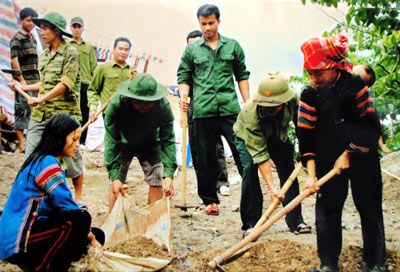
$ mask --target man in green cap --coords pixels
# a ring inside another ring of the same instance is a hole
[[[39,68],[41,75],[41,81],[37,83],[28,85],[13,81],[9,84],[12,89],[15,89],[14,85],[19,84],[24,91],[29,92],[38,92],[38,97],[29,97],[28,104],[34,107],[29,124],[26,146],[25,159],[31,154],[39,142],[44,129],[47,123],[55,114],[64,112],[69,113],[81,121],[81,114],[79,106],[79,89],[80,85],[79,66],[79,52],[72,46],[66,43],[62,36],[73,37],[70,33],[66,32],[66,21],[63,16],[56,12],[50,12],[40,19],[32,19],[35,24],[41,28],[41,36],[43,40],[49,47],[41,53],[39,60]],[[80,203],[82,199],[83,171],[82,154],[78,151],[74,158],[64,158],[67,167],[66,176],[72,178],[75,190],[75,202]]]
[[[119,194],[125,195],[123,186],[121,182],[121,165],[124,165],[134,157],[138,158],[144,172],[145,180],[149,185],[148,205],[162,198],[163,193],[168,196],[173,194],[173,187],[172,178],[177,167],[175,141],[173,126],[174,117],[168,101],[165,97],[168,93],[165,87],[158,83],[151,75],[144,73],[136,75],[132,81],[123,81],[117,88],[117,93],[113,98],[107,108],[105,116],[105,164],[111,184],[109,192],[109,207],[110,213]]]
[[[68,43],[78,49],[80,57],[80,75],[81,79],[80,94],[80,107],[82,115],[82,125],[88,122],[89,116],[89,110],[88,105],[87,90],[92,79],[95,70],[97,66],[97,60],[94,49],[91,44],[87,42],[82,39],[82,35],[84,31],[84,22],[82,18],[78,17],[71,18],[71,24],[70,28],[74,39],[69,40]],[[85,144],[87,130],[82,132],[80,140],[81,144]]]
[[[236,137],[235,142],[243,167],[243,177],[241,195],[240,211],[243,224],[244,236],[248,235],[251,230],[256,224],[262,214],[263,198],[258,175],[259,170],[269,189],[272,202],[277,197],[285,206],[300,193],[297,178],[284,196],[280,194],[275,185],[272,175],[270,159],[274,160],[282,187],[294,169],[294,148],[289,138],[288,132],[291,122],[297,125],[298,98],[294,90],[290,88],[284,79],[275,75],[266,77],[260,84],[257,92],[247,101],[242,109],[234,126]],[[287,214],[285,219],[290,231],[300,234],[311,232],[311,227],[305,224],[301,212],[301,204]]]

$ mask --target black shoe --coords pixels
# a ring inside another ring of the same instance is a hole
[[[95,227],[91,227],[91,231],[95,236],[96,240],[103,246],[104,246],[105,240],[105,234],[103,230],[99,228]]]
[[[246,238],[249,234],[250,236],[250,231],[254,228],[249,228],[249,229],[244,231],[242,235],[243,239]],[[256,242],[258,240],[259,236],[252,241],[252,242]]]

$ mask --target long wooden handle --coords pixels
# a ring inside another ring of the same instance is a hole
[[[114,93],[102,106],[99,110],[99,111],[96,112],[94,120],[97,119],[98,116],[106,109],[109,104],[111,100],[115,95],[117,93]],[[90,124],[94,122],[90,119],[89,119],[87,123],[82,127],[82,132],[87,129]]]
[[[181,198],[182,204],[184,207],[186,204],[186,189],[187,169],[186,161],[187,153],[187,112],[181,111],[182,121],[182,142],[181,146],[182,160],[182,177],[181,175],[182,180],[181,184],[182,190],[182,194]],[[187,95],[182,95],[182,99],[185,103],[187,100]]]
[[[296,167],[288,178],[283,187],[281,188],[280,193],[281,195],[285,195],[299,174],[303,165],[299,161]],[[254,227],[252,231],[265,223],[267,219],[271,216],[272,213],[275,209],[280,203],[280,201],[276,198],[275,198],[266,211],[258,221],[256,225]]]
[[[19,85],[15,85],[15,88],[19,94],[20,93],[27,101],[30,97],[27,93],[23,91]],[[8,78],[0,68],[0,76],[4,78],[7,82],[11,82],[10,81]]]
[[[271,227],[274,223],[293,209],[298,205],[306,198],[310,195],[310,188],[303,191],[295,198],[281,210],[278,212],[264,224],[257,228],[252,230],[251,233],[238,243],[227,250],[220,255],[216,257],[207,264],[211,269],[215,269],[217,265],[221,265],[225,261],[232,257],[236,252],[255,239],[265,231]],[[330,179],[336,175],[337,168],[334,168],[327,173],[327,174],[317,181],[316,186],[318,189],[322,186]]]

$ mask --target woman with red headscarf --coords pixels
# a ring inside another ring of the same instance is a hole
[[[301,94],[298,118],[298,127],[299,147],[303,165],[308,168],[308,177],[305,187],[318,192],[316,207],[316,222],[318,253],[321,261],[321,269],[309,271],[338,271],[338,258],[340,254],[342,244],[341,217],[344,203],[347,196],[350,178],[354,203],[360,215],[364,245],[363,257],[367,265],[369,271],[384,271],[385,259],[385,241],[382,208],[382,182],[378,149],[378,141],[381,131],[379,119],[374,109],[371,95],[368,88],[361,78],[354,76],[350,73],[352,65],[347,62],[348,42],[344,36],[336,36],[327,38],[313,38],[305,42],[301,47],[304,57],[304,67],[307,71],[311,79],[310,84],[305,86]],[[315,187],[316,178],[322,177],[336,165],[337,175],[320,189]]]

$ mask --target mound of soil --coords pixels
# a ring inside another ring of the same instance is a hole
[[[207,263],[227,249],[239,242],[242,234],[239,209],[241,184],[237,180],[237,171],[232,159],[227,159],[229,178],[232,182],[230,186],[232,196],[220,196],[220,216],[207,216],[200,199],[197,195],[197,184],[193,167],[187,170],[187,204],[199,208],[191,208],[185,212],[174,206],[181,204],[181,181],[179,173],[174,182],[175,194],[171,201],[171,215],[173,250],[169,253],[145,238],[136,238],[106,250],[122,253],[135,257],[153,257],[173,260],[163,271],[209,271]],[[227,271],[307,271],[310,267],[319,267],[319,260],[316,249],[315,222],[315,195],[302,201],[302,211],[304,220],[313,227],[312,234],[298,235],[290,233],[283,218],[264,233],[242,257],[222,266]],[[92,216],[92,224],[97,227],[101,227],[108,215],[108,176],[104,167],[103,154],[98,152],[88,152],[83,150],[85,169],[83,200]],[[388,271],[400,271],[400,211],[399,207],[400,191],[400,180],[383,172],[383,206],[385,227]],[[342,215],[343,239],[343,248],[339,263],[344,271],[361,271],[365,266],[362,261],[362,240],[360,218],[351,198],[351,189]],[[3,209],[12,185],[23,159],[23,154],[6,152],[0,155],[0,211]],[[137,160],[133,160],[128,175],[126,192],[129,200],[134,202],[140,209],[147,204],[148,185],[143,181],[143,173]],[[381,168],[399,177],[400,151],[384,157]],[[0,261],[0,271],[21,271],[16,266]],[[265,209],[270,203],[268,190],[261,178]],[[299,177],[300,187],[304,182],[304,174]],[[73,192],[72,182],[68,179],[69,186]],[[278,179],[274,172],[274,178],[278,185]],[[191,217],[182,216],[189,213]]]

